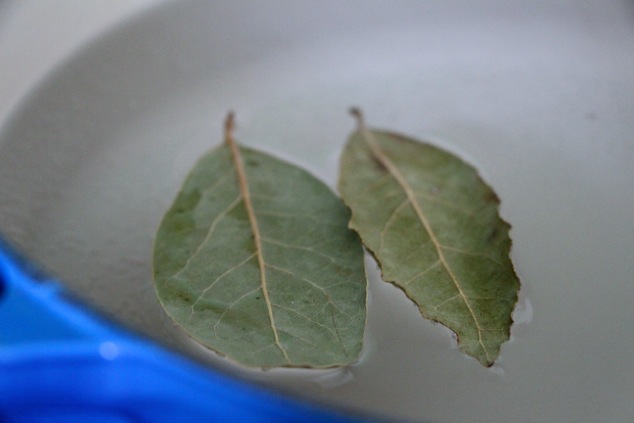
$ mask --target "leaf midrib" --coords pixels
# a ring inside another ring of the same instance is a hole
[[[287,363],[290,365],[291,361],[286,351],[281,344],[273,313],[273,306],[270,299],[267,285],[266,266],[263,255],[262,242],[262,238],[253,206],[251,200],[248,182],[241,155],[237,144],[229,132],[226,137],[226,141],[230,148],[238,181],[239,188],[249,220],[253,236],[260,274],[260,280],[263,297],[266,305],[271,327],[274,335],[275,344],[282,353]]]
[[[414,209],[419,220],[428,234],[437,252],[440,261],[446,270],[468,309],[476,327],[478,334],[478,341],[484,352],[488,361],[490,361],[489,354],[482,340],[482,329],[473,309],[460,283],[448,263],[444,254],[443,247],[436,236],[428,219],[417,200],[414,192],[411,186],[394,163],[389,159],[376,140],[371,131],[365,128],[360,128],[359,131],[369,147],[372,154],[388,171],[392,175],[406,195],[408,201]]]

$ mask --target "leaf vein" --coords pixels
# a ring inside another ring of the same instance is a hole
[[[466,209],[450,201],[445,200],[440,198],[436,196],[423,193],[417,193],[416,195],[430,202],[455,210],[468,216],[474,216],[477,211]]]
[[[212,328],[215,336],[221,338],[217,333],[217,327],[220,323],[224,317],[233,307],[246,298],[262,288],[259,287],[245,293],[231,303],[227,307],[221,314]]]
[[[258,209],[258,215],[265,216],[271,216],[285,218],[293,218],[308,219],[316,222],[320,222],[316,217],[308,214],[299,214],[287,213],[275,211],[269,211]]]
[[[194,302],[191,306],[191,311],[188,322],[189,320],[190,322],[195,311],[195,307],[198,303],[198,302],[202,300],[205,294],[212,288],[221,280],[232,272],[236,270],[244,265],[255,257],[255,252],[246,258],[242,261],[228,269],[224,272],[217,278],[207,287],[203,290],[198,298]]]
[[[392,221],[409,203],[408,199],[406,197],[390,214],[390,215],[386,221],[383,228],[380,232],[379,237],[379,251],[383,251],[384,240],[384,236],[386,232],[388,227]]]
[[[260,282],[263,295],[267,308],[269,318],[275,340],[276,345],[283,355],[289,365],[291,361],[285,348],[282,346],[277,329],[267,286],[266,267],[261,242],[261,235],[254,209],[251,200],[249,187],[245,170],[241,155],[237,145],[231,133],[231,121],[229,121],[228,129],[226,132],[226,140],[231,150],[241,195],[243,199],[251,227],[260,271]]]
[[[336,261],[331,257],[310,247],[299,246],[286,243],[270,238],[266,237],[262,237],[262,241],[266,243],[277,245],[284,248],[293,249],[310,252],[325,258],[331,262]]]
[[[422,276],[423,276],[434,268],[438,265],[441,264],[441,260],[437,260],[431,265],[423,271],[419,272],[403,283],[405,287],[406,286],[408,285],[416,279]]]
[[[275,269],[279,271],[285,272],[299,279],[308,283],[317,289],[322,292],[322,293],[326,299],[327,303],[331,308],[330,313],[334,329],[343,351],[348,357],[348,353],[345,347],[343,340],[341,339],[338,327],[335,316],[335,310],[342,315],[346,314],[333,302],[331,297],[325,289],[317,284],[306,278],[297,275],[291,271],[280,267],[271,265],[266,265],[269,267]]]
[[[229,205],[216,216],[210,225],[207,233],[192,255],[188,258],[181,269],[172,276],[175,278],[180,279],[181,274],[186,271],[189,266],[196,257],[198,257],[204,247],[210,240],[218,223],[231,211],[241,202],[241,198],[239,196],[232,201]]]
[[[337,334],[335,330],[316,321],[301,313],[294,309],[277,304],[274,304],[274,307],[284,310],[288,311],[298,316],[299,316],[309,322],[326,330],[330,332],[334,335],[336,336]]]
[[[487,259],[503,267],[504,265],[500,262],[494,258],[487,254],[478,252],[474,252],[461,249],[453,247],[440,244],[439,246],[443,249],[449,251],[464,255],[482,257]]]

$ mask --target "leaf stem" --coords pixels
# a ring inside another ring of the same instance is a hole
[[[233,111],[229,111],[225,119],[224,126],[224,135],[225,141],[229,147],[232,147],[232,144],[235,144],[235,139],[234,141],[233,133],[235,126],[235,114]],[[232,152],[233,154],[233,147]]]
[[[366,130],[366,128],[363,113],[359,107],[354,106],[349,109],[350,114],[356,119],[357,123],[357,129],[360,133]]]

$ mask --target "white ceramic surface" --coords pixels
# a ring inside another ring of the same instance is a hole
[[[630,422],[634,420],[634,310],[633,306],[634,240],[634,4],[629,1],[346,1],[295,2],[291,1],[138,2],[97,2],[94,9],[68,3],[82,22],[75,33],[69,14],[34,15],[43,2],[0,5],[0,102],[0,232],[66,283],[82,298],[131,327],[209,365],[323,403],[399,418],[436,422]],[[361,105],[370,124],[430,140],[472,162],[502,198],[501,214],[512,224],[513,258],[523,284],[511,341],[503,346],[500,362],[491,370],[460,354],[448,330],[423,320],[400,291],[380,281],[372,261],[368,260],[371,299],[365,352],[359,365],[328,371],[245,371],[190,342],[164,315],[153,292],[150,261],[153,232],[184,176],[200,154],[220,141],[223,115],[230,108],[237,112],[239,140],[304,166],[334,187],[339,153],[353,122],[346,112],[349,105]],[[31,26],[46,21],[59,31]]]

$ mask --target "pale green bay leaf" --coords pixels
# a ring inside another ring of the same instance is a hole
[[[499,355],[501,344],[509,339],[513,310],[517,301],[519,282],[509,256],[511,245],[508,224],[500,218],[498,211],[499,201],[492,189],[482,181],[474,168],[455,156],[431,145],[391,133],[366,129],[362,126],[349,139],[342,157],[339,190],[344,201],[352,211],[350,226],[359,233],[364,244],[375,257],[381,267],[383,279],[402,289],[419,308],[423,316],[446,326],[456,333],[460,349],[486,366],[491,366]]]
[[[366,317],[366,279],[363,264],[363,250],[357,234],[347,228],[349,212],[340,200],[321,182],[303,170],[265,154],[243,147],[238,148],[248,189],[248,201],[244,198],[230,146],[222,145],[204,156],[194,167],[161,224],[156,237],[154,252],[154,278],[159,299],[169,316],[196,340],[208,347],[244,365],[258,367],[311,367],[322,368],[346,365],[357,360],[361,350]],[[246,204],[251,204],[259,238],[257,242]]]

